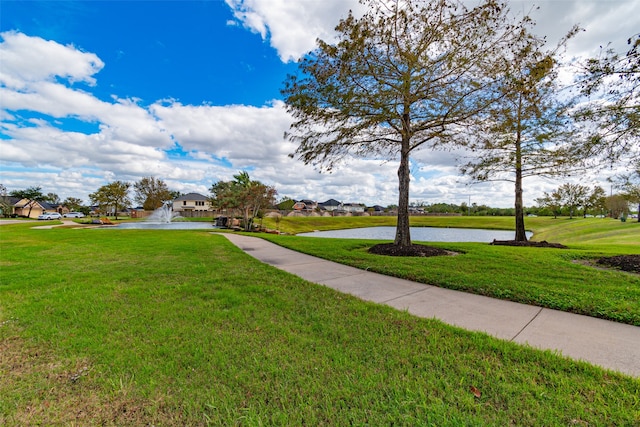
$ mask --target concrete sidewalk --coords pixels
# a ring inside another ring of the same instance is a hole
[[[384,304],[426,318],[435,318],[449,324],[469,330],[484,332],[498,338],[529,345],[536,348],[555,350],[568,357],[584,361],[640,378],[640,327],[579,315],[431,286],[366,271],[325,260],[290,250],[256,237],[226,233],[223,235],[241,249],[261,261],[315,283],[321,284],[368,301]]]

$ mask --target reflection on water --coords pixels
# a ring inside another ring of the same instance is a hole
[[[494,240],[513,240],[515,236],[515,231],[476,229],[450,228],[420,227],[411,227],[411,238],[413,241],[434,242],[484,242],[488,243]],[[363,228],[324,231],[320,231],[308,233],[301,233],[297,236],[337,238],[369,239],[378,240],[394,240],[395,236],[396,227],[369,227]],[[527,231],[527,237],[529,238],[534,234]]]

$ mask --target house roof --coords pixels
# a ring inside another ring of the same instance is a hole
[[[10,196],[3,196],[2,199],[5,200],[6,203],[13,205],[15,205],[22,200],[21,198]]]
[[[324,206],[340,206],[341,204],[340,202],[334,199],[330,199],[325,202],[321,203],[319,203],[319,205]]]
[[[33,207],[39,206],[41,208],[45,210],[49,209],[53,209],[56,207],[54,206],[49,203],[42,201],[33,200],[25,198],[21,198],[23,199],[18,199],[18,201],[14,203],[14,206],[18,208],[24,208],[30,205]]]
[[[173,200],[175,201],[207,201],[208,199],[209,198],[198,193],[188,193],[177,198]]]

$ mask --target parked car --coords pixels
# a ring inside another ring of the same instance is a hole
[[[62,218],[62,217],[63,216],[56,212],[50,212],[46,213],[42,213],[44,214],[38,216],[38,220],[58,220]]]
[[[62,215],[66,218],[83,218],[86,216],[81,212],[69,212]]]

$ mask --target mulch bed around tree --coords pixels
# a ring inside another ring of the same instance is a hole
[[[623,255],[599,258],[596,262],[601,265],[618,269],[629,272],[636,273],[640,274],[640,254],[635,255]]]
[[[564,245],[557,243],[550,243],[546,241],[526,241],[504,240],[494,240],[489,244],[493,245],[514,246],[531,247],[554,248],[567,249],[568,247]]]
[[[454,255],[457,253],[439,248],[417,244],[413,244],[408,247],[401,247],[391,243],[381,244],[375,245],[369,249],[369,253],[380,255],[395,256],[429,257],[433,256]]]

